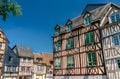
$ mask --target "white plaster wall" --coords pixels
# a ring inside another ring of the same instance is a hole
[[[54,76],[54,79],[107,79],[106,76],[98,76],[100,75],[96,76],[98,75],[94,76],[90,75],[92,76]]]

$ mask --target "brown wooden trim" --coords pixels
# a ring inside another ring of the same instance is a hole
[[[64,38],[60,40],[55,41],[54,43],[58,41],[65,40],[71,37],[71,38],[74,37],[84,34],[89,32],[93,32],[97,30],[100,30],[98,29],[93,29],[91,30],[90,30],[86,32],[75,35],[73,35],[67,38]],[[72,31],[67,33],[64,35],[71,33],[75,32],[76,31]],[[61,35],[59,36],[57,37],[59,37],[63,36]],[[80,30],[79,28],[78,31]],[[55,39],[55,38],[54,37],[54,39]]]
[[[99,50],[90,51],[86,51],[77,53],[69,54],[71,55],[82,54],[88,52],[92,52],[101,51],[103,49],[97,49]],[[70,56],[68,55],[60,55],[62,56],[58,56],[61,57]],[[59,53],[61,53],[60,51]],[[69,52],[69,51],[68,50],[68,52]],[[55,55],[55,54],[54,53],[54,55]]]
[[[102,62],[104,66],[104,71],[106,75],[105,63],[104,59],[105,60],[104,55],[103,51],[104,53],[103,49],[102,36],[102,30],[101,29],[99,30],[100,36],[100,40],[102,49],[102,53],[103,61]]]
[[[101,42],[96,42],[96,43],[88,45],[85,45],[79,46],[79,50],[81,47],[86,47],[93,46],[94,44],[94,46],[100,43]],[[59,53],[60,52],[73,50],[78,47],[74,47],[74,48],[62,50],[61,50],[53,53]],[[80,43],[79,42],[79,44],[80,44]],[[100,47],[100,49],[101,49],[101,48]]]
[[[65,34],[60,36],[64,38],[61,38],[60,37],[56,39],[54,37],[55,41],[52,42],[54,43],[59,40],[60,40],[62,41],[72,37],[75,38],[73,37],[78,37],[79,48],[78,46],[77,48],[79,49],[79,53],[75,53],[74,49],[77,47],[75,47],[72,49],[68,50],[64,49],[66,50],[61,50],[57,53],[54,53],[54,57],[53,55],[54,59],[55,57],[59,57],[61,58],[66,57],[71,55],[76,56],[74,55],[79,55],[80,64],[79,68],[78,66],[74,68],[70,68],[72,69],[76,70],[75,69],[81,70],[76,73],[78,74],[74,73],[72,74],[76,75],[85,74],[83,75],[87,74],[92,75],[97,74],[99,75],[100,73],[103,74],[101,75],[106,74],[104,68],[105,70],[104,62],[103,64],[103,59],[102,57],[103,55],[101,51],[102,51],[102,45],[101,47],[102,39],[101,41],[100,30],[99,32],[100,28],[99,24],[100,23],[94,24],[89,27],[86,27],[82,29],[80,28],[73,31]],[[84,55],[88,52],[96,52],[97,58],[98,58],[100,59],[96,61],[99,61],[96,63],[99,63],[99,67],[98,65],[93,67],[88,67],[87,64],[87,57],[85,60],[86,64],[84,66],[86,67],[82,67],[82,63],[84,63],[83,59],[82,61],[81,58],[83,55],[84,57],[87,55]],[[94,44],[90,45],[81,44],[84,39],[83,40],[79,40],[82,38],[79,38],[85,34],[86,33],[94,31],[92,32],[94,32],[94,36],[96,36],[95,39],[96,40]],[[63,75],[63,68],[59,69],[61,70],[57,70],[53,72],[56,74],[55,72],[58,71]],[[90,70],[95,68],[96,69],[95,72],[90,72],[92,71]],[[84,48],[84,49],[81,53],[80,51],[83,46]],[[64,52],[68,53],[64,55],[61,54]],[[68,72],[68,68],[64,68],[64,70],[67,70]],[[84,73],[82,69],[85,69],[85,71]],[[84,30],[82,32],[82,34],[80,30]],[[67,36],[66,38],[65,39],[64,36]],[[64,75],[68,75],[69,74],[64,74]],[[100,72],[99,73],[99,70],[102,71]],[[69,53],[72,52],[71,54]],[[66,35],[70,35],[68,36]],[[70,75],[72,75],[71,73]],[[99,39],[96,39],[97,38]],[[88,49],[90,50],[87,50]]]

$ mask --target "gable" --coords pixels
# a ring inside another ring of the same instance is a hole
[[[60,29],[60,25],[57,24],[55,27],[55,31],[57,29]]]
[[[72,24],[72,21],[70,20],[69,19],[66,23],[66,25]]]
[[[107,11],[103,17],[102,19],[101,17],[101,21],[100,26],[103,26],[110,23],[110,16],[115,13],[120,12],[120,8],[113,5],[109,7]]]
[[[5,65],[18,66],[19,64],[19,60],[17,56],[14,52],[15,51],[11,51],[13,50],[8,46],[6,51],[4,55],[4,65]],[[11,59],[13,60],[9,61],[9,57],[13,58]]]

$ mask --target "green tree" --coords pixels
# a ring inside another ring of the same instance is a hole
[[[5,22],[5,20],[6,20],[8,16],[12,13],[14,15],[18,15],[18,16],[22,15],[21,7],[16,1],[12,0],[13,1],[9,0],[0,0],[0,14]]]

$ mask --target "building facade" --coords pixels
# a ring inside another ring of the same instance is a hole
[[[4,53],[4,57],[3,68],[4,68],[2,73],[3,79],[18,79],[19,75],[18,74],[19,65],[19,61],[18,57],[8,45],[6,52]]]
[[[53,37],[53,41],[54,53],[53,58],[54,56],[54,79],[93,79],[107,79],[106,75],[106,71],[104,59],[104,55],[103,48],[102,39],[101,26],[105,24],[106,21],[105,14],[108,13],[110,7],[113,6],[117,7],[117,6],[111,3],[107,3],[109,4],[88,4],[84,10],[83,11],[81,15],[77,17],[67,21],[65,25],[64,26],[56,25],[55,29],[55,33]]]
[[[18,71],[19,79],[32,79],[32,72],[33,60],[33,56],[34,58],[31,48],[23,46],[15,46],[14,45],[13,50],[15,53],[16,54],[18,55],[19,61],[19,67]]]
[[[107,14],[105,14],[103,23],[101,23],[102,36],[103,38],[102,37],[103,47],[104,55],[105,59],[107,74],[108,79],[120,79],[120,7],[116,5],[111,4],[109,8],[108,7],[108,12],[105,13]]]
[[[35,53],[34,56],[34,63],[33,70],[34,68],[33,74],[34,72],[33,76],[33,79],[45,79],[46,70],[46,66],[44,62],[43,64],[43,60],[40,54]]]
[[[2,68],[3,64],[2,65],[4,58],[4,53],[6,52],[6,48],[9,42],[6,37],[3,31],[2,30],[1,28],[0,30],[0,79],[2,79],[2,74],[3,66]]]
[[[33,73],[33,77],[31,78],[36,79],[53,79],[53,71],[51,67],[52,67],[51,61],[52,63],[53,59],[53,55],[51,54],[46,53],[42,53],[38,54],[39,53],[34,53],[34,60]]]

